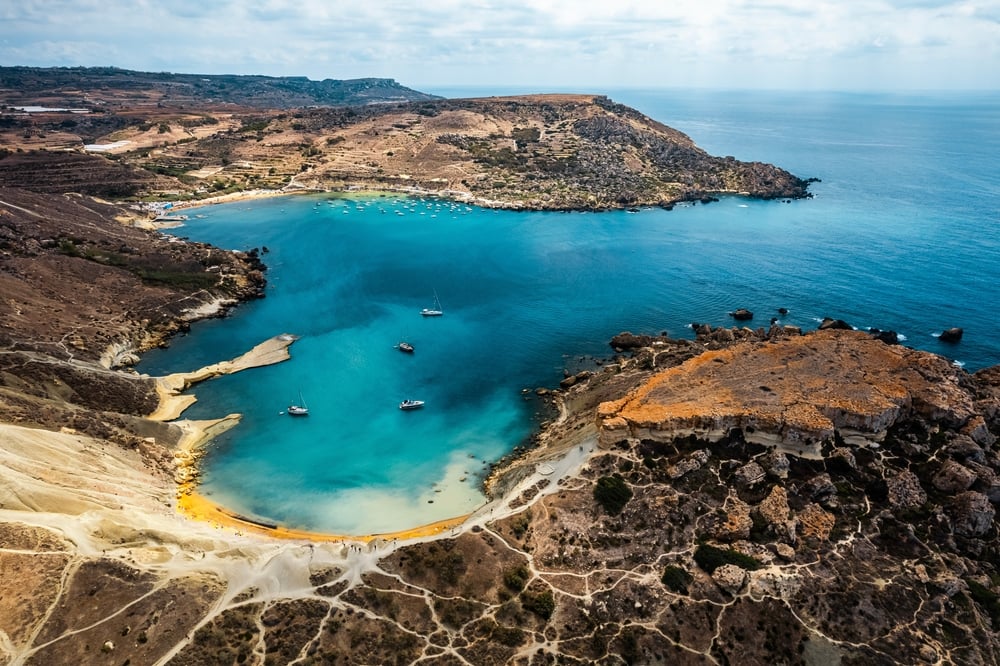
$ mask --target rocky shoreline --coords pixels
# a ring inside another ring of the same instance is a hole
[[[191,483],[189,444],[227,423],[162,423],[184,407],[164,398],[164,383],[100,364],[110,343],[148,344],[222,296],[254,298],[261,282],[232,275],[255,276],[257,256],[220,252],[198,244],[172,243],[147,231],[142,241],[103,203],[2,190],[0,194],[0,228],[9,230],[1,259],[5,300],[0,357],[0,530],[5,546],[0,555],[0,652],[12,663],[187,663],[356,660],[372,663],[409,663],[421,658],[442,663],[831,663],[995,663],[1000,657],[1000,570],[996,506],[1000,501],[1000,366],[969,374],[940,357],[891,343],[891,336],[840,329],[807,332],[777,325],[760,329],[696,326],[694,340],[622,333],[610,342],[614,358],[568,374],[557,389],[544,390],[557,414],[520,455],[497,467],[487,484],[492,502],[473,515],[407,534],[356,538],[291,533],[220,511],[192,521],[178,512],[177,483]],[[211,276],[218,291],[144,283],[136,271],[159,255]],[[247,365],[239,360],[165,383],[172,393],[192,380]],[[87,284],[128,286],[89,291]],[[72,227],[43,225],[73,219]]]

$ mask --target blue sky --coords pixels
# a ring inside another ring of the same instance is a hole
[[[368,0],[362,3],[337,0],[17,0],[0,6],[0,65],[102,66],[154,71],[286,75],[326,78],[389,77],[424,91],[447,86],[516,86],[531,91],[571,89],[587,91],[621,87],[677,87],[856,90],[1000,90],[1000,0],[501,0]]]

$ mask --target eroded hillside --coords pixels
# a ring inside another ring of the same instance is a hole
[[[354,187],[424,190],[495,206],[540,209],[600,209],[647,205],[670,206],[676,202],[706,200],[727,193],[764,198],[808,197],[808,182],[772,165],[707,155],[687,136],[604,97],[589,95],[541,95],[520,97],[422,101],[410,103],[268,111],[150,108],[132,109],[113,114],[7,114],[0,129],[0,143],[9,153],[0,163],[0,184],[57,192],[74,191],[106,196],[157,196],[168,199],[182,199],[252,189],[339,189]],[[80,169],[111,173],[101,162],[116,161],[114,178],[71,176],[49,166],[61,159],[52,150],[83,150],[84,142],[102,146],[90,166],[79,161]]]

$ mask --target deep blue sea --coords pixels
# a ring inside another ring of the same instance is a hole
[[[398,530],[467,512],[484,502],[477,485],[486,463],[506,454],[536,427],[538,405],[521,394],[523,388],[558,385],[565,368],[579,367],[582,357],[609,355],[608,338],[623,330],[691,337],[690,322],[733,325],[726,312],[743,306],[756,312],[753,326],[765,326],[780,306],[790,310],[782,322],[811,329],[825,316],[840,318],[859,328],[893,329],[905,337],[904,344],[945,355],[970,371],[1000,362],[1000,295],[1000,95],[731,92],[676,90],[599,90],[686,134],[712,154],[777,164],[801,177],[818,177],[813,198],[789,203],[724,198],[717,203],[627,213],[530,213],[502,212],[394,196],[359,201],[329,196],[285,197],[196,209],[179,235],[233,249],[268,246],[268,298],[239,307],[230,318],[198,323],[167,350],[147,353],[138,369],[153,375],[196,368],[236,356],[268,337],[285,332],[299,335],[290,361],[206,382],[194,389],[199,401],[184,417],[210,418],[240,411],[243,423],[208,445],[202,491],[230,508],[295,527],[352,534]],[[959,345],[942,345],[935,334],[954,325],[966,329]],[[478,96],[532,90],[430,90],[446,96]],[[282,412],[301,393],[312,414],[293,419]],[[425,319],[419,314],[438,294],[445,316]],[[408,397],[426,401],[425,409],[402,413],[396,405]],[[412,356],[393,349],[401,339],[416,346]]]

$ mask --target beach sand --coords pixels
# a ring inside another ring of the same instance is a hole
[[[180,394],[196,383],[225,374],[282,362],[290,358],[289,348],[297,338],[290,334],[281,334],[261,343],[234,360],[217,363],[188,373],[176,373],[158,378],[157,386],[160,402],[157,408],[148,418],[172,422],[183,431],[174,454],[177,510],[185,516],[218,527],[230,528],[239,532],[264,535],[272,538],[315,541],[351,541],[369,543],[381,540],[407,540],[438,535],[462,525],[472,514],[465,513],[446,519],[395,532],[354,535],[324,533],[283,527],[255,517],[242,515],[214,502],[198,492],[199,464],[207,442],[237,424],[241,418],[239,414],[231,414],[219,419],[194,421],[190,420],[174,421],[196,400],[196,396]]]

